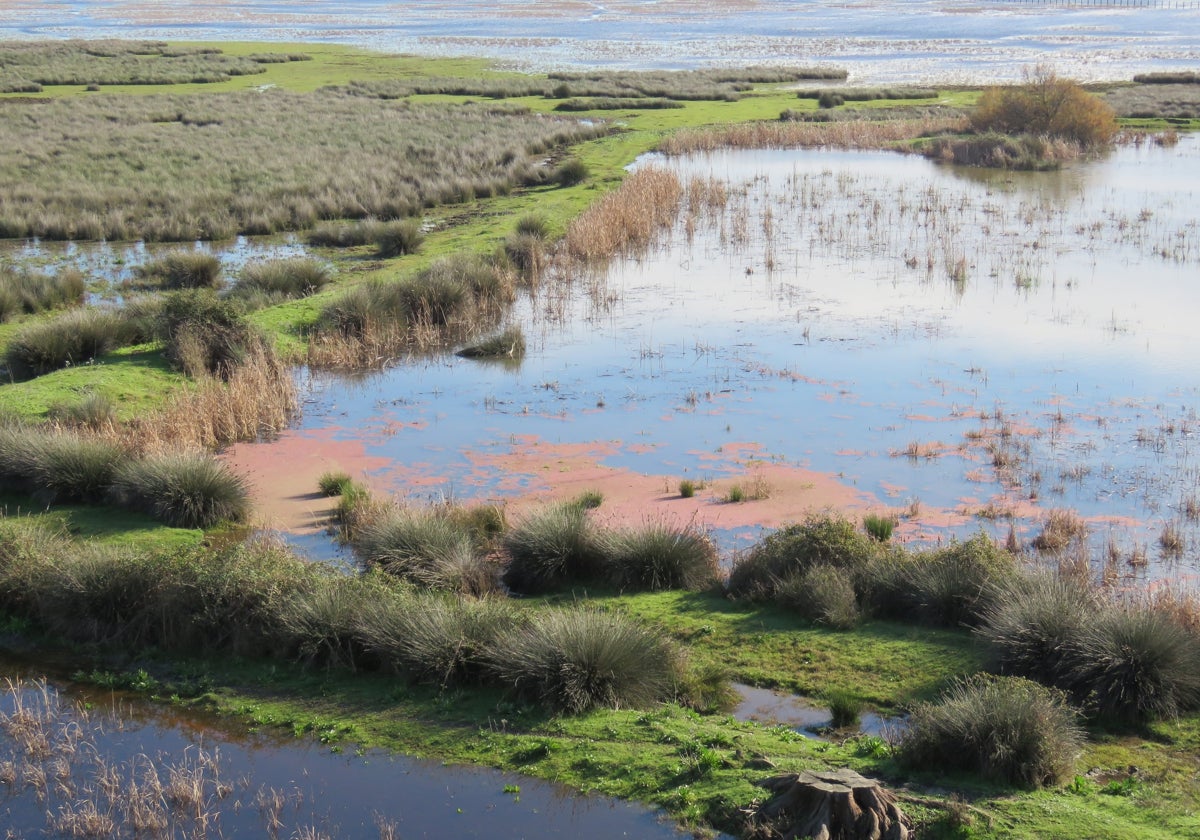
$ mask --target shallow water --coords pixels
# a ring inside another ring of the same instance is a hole
[[[743,0],[727,4],[689,0],[613,0],[606,2],[507,0],[499,5],[472,0],[398,3],[382,0],[335,3],[328,0],[254,0],[242,3],[163,4],[134,0],[91,2],[17,0],[0,7],[0,38],[143,38],[346,43],[382,50],[423,54],[487,56],[527,69],[597,66],[670,69],[717,64],[780,63],[826,64],[849,68],[852,82],[871,84],[915,82],[959,83],[1018,79],[1023,67],[1045,61],[1066,75],[1089,80],[1127,79],[1137,72],[1195,66],[1200,57],[1200,4],[1191,0],[1126,0],[1112,3],[1023,0],[799,0]]]
[[[447,356],[418,360],[357,380],[303,372],[307,399],[299,437],[356,446],[374,460],[364,472],[382,487],[423,498],[496,499],[553,495],[577,472],[613,495],[613,515],[670,516],[680,477],[705,482],[700,508],[689,508],[729,549],[758,534],[749,521],[793,520],[822,504],[903,514],[899,538],[932,541],[983,530],[1029,544],[1048,509],[1076,509],[1088,522],[1095,557],[1111,542],[1115,576],[1177,577],[1195,573],[1197,466],[1193,451],[1200,428],[1200,391],[1193,379],[1194,319],[1200,311],[1200,233],[1196,197],[1200,139],[1188,137],[1174,147],[1126,147],[1106,160],[1048,174],[966,172],[891,153],[734,152],[673,162],[685,178],[721,178],[730,197],[724,208],[679,223],[669,240],[642,257],[617,262],[601,277],[579,278],[565,290],[551,283],[515,311],[531,349],[515,371]],[[771,499],[734,505],[720,504],[732,481],[762,482]],[[1160,555],[1156,540],[1167,525],[1179,529],[1187,545],[1182,563]]]
[[[829,735],[833,717],[829,710],[805,698],[771,689],[734,683],[733,688],[741,698],[731,715],[739,721],[752,721],[769,726],[783,726],[793,729],[803,735],[820,739]],[[865,735],[881,737],[895,736],[903,725],[901,720],[869,712],[861,714],[858,726],[838,731],[843,735],[857,731]]]
[[[55,820],[84,811],[80,803],[94,800],[103,813],[117,815],[120,833],[103,836],[133,837],[130,820],[121,821],[121,806],[86,787],[97,787],[96,768],[105,767],[119,780],[117,802],[124,802],[135,784],[150,789],[149,771],[168,785],[172,770],[189,781],[202,778],[199,807],[169,807],[169,836],[207,837],[238,836],[362,838],[401,837],[478,837],[671,838],[683,836],[651,809],[609,799],[583,796],[551,783],[486,769],[446,766],[436,762],[374,752],[336,751],[314,740],[298,739],[267,731],[248,733],[216,718],[145,703],[108,692],[50,685],[48,704],[31,683],[23,691],[0,694],[0,713],[12,716],[18,699],[28,714],[46,721],[47,748],[31,753],[16,733],[0,728],[0,774],[11,765],[16,783],[2,784],[0,819],[9,837],[72,836],[67,830],[49,831]]]

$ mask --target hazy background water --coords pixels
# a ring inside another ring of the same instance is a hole
[[[827,64],[848,67],[853,83],[952,82],[1013,79],[1028,65],[1045,61],[1066,75],[1089,80],[1126,79],[1141,71],[1195,67],[1200,61],[1200,3],[1195,0],[938,0],[746,0],[718,3],[689,0],[616,0],[600,2],[514,0],[415,2],[309,0],[230,2],[211,0],[183,4],[122,0],[84,2],[19,0],[0,4],[0,38],[137,38],[329,42],[424,54],[486,56],[526,69],[600,65],[636,68],[678,68],[716,64],[774,63]]]

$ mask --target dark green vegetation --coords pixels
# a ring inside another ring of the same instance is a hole
[[[21,490],[46,504],[69,502],[95,503],[106,501],[131,510],[143,511],[172,527],[209,528],[223,521],[241,521],[250,507],[244,482],[206,454],[161,455],[140,457],[113,441],[71,431],[53,431],[16,424],[0,424],[0,476],[9,490]]]
[[[49,633],[168,671],[183,665],[216,689],[201,699],[263,724],[521,770],[583,788],[660,803],[681,819],[738,832],[765,768],[851,766],[896,786],[927,837],[1181,837],[1197,832],[1195,626],[1169,611],[1115,604],[1074,582],[1085,608],[1038,612],[1035,594],[1018,598],[1025,612],[1005,612],[1010,593],[1040,585],[982,536],[923,553],[892,546],[881,521],[866,528],[828,517],[785,527],[736,559],[728,598],[705,534],[652,523],[628,529],[598,527],[582,504],[538,511],[510,526],[499,508],[400,509],[378,504],[346,474],[325,476],[321,490],[340,496],[335,514],[371,572],[350,578],[303,563],[270,543],[200,547],[199,531],[155,529],[142,514],[82,503],[115,499],[186,525],[240,515],[239,482],[213,474],[210,461],[131,455],[94,429],[147,430],[122,421],[196,380],[156,441],[252,439],[280,426],[248,421],[234,431],[209,432],[288,371],[263,353],[272,344],[293,359],[375,365],[423,346],[482,348],[482,358],[515,358],[520,335],[497,332],[520,283],[533,282],[575,217],[612,191],[638,153],[685,138],[677,149],[740,145],[906,147],[946,125],[961,133],[974,91],[944,91],[937,104],[869,100],[819,113],[829,123],[780,122],[780,110],[817,115],[816,103],[771,85],[798,77],[785,73],[501,75],[468,61],[412,60],[313,46],[311,62],[276,62],[262,48],[231,45],[224,52],[263,71],[176,92],[48,90],[14,105],[0,164],[8,232],[179,238],[297,229],[332,262],[264,264],[238,272],[232,293],[186,288],[129,305],[126,317],[138,345],[92,359],[85,349],[68,352],[69,366],[29,383],[0,385],[0,396],[23,414],[80,427],[53,444],[0,432],[0,465],[11,511],[56,503],[50,517],[0,519],[0,607],[10,626]],[[821,697],[844,723],[866,709],[913,712],[928,723],[919,742],[863,737],[828,744],[724,716],[729,678]],[[663,184],[663,200],[635,200],[644,217],[613,215],[622,234],[572,252],[597,259],[648,240],[678,202],[678,185]],[[622,102],[619,132],[545,115],[570,97]],[[73,302],[16,305],[0,336],[7,348],[47,310]],[[1089,740],[1079,745],[1062,698],[1083,712]],[[973,676],[983,669],[1026,677],[1061,690]],[[234,390],[255,357],[274,373]],[[943,761],[945,731],[973,747]],[[48,518],[92,536],[84,541],[39,523]],[[159,384],[139,397],[134,372]],[[499,598],[497,577],[525,596]],[[1014,790],[1067,781],[1068,789]],[[179,431],[195,417],[204,435]]]
[[[1032,788],[1061,784],[1072,778],[1085,737],[1063,695],[1021,678],[979,676],[953,684],[937,702],[918,703],[911,711],[908,728],[899,746],[902,764],[918,768],[940,768],[971,771],[1002,783]]]

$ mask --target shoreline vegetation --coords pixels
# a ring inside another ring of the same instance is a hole
[[[801,819],[755,786],[769,773],[851,769],[883,781],[919,838],[1118,836],[1175,837],[1199,831],[1194,755],[1200,742],[1200,604],[1166,588],[1136,596],[1104,587],[1076,552],[1021,555],[980,536],[921,551],[891,543],[892,520],[821,515],[778,529],[736,556],[722,558],[702,530],[657,524],[598,526],[599,493],[509,521],[503,507],[421,506],[374,498],[348,474],[324,476],[319,492],[337,498],[334,524],[364,569],[352,576],[310,563],[237,525],[250,517],[244,481],[211,457],[216,447],[278,434],[298,412],[292,364],[361,371],[435,350],[506,362],[525,354],[525,336],[505,318],[521,290],[541,288],[559,265],[578,271],[645,248],[680,215],[723,202],[716,186],[685,184],[663,167],[624,168],[644,151],[677,155],[727,148],[887,148],[969,164],[1041,170],[1101,151],[1128,131],[1154,132],[1157,143],[1197,126],[1195,78],[1174,75],[1091,92],[1038,67],[1022,85],[988,90],[854,89],[836,67],[523,76],[489,71],[483,62],[380,56],[328,46],[68,42],[0,44],[1,237],[181,242],[289,232],[307,239],[312,256],[254,262],[227,276],[219,259],[189,247],[159,250],[120,287],[121,307],[86,305],[87,275],[0,270],[0,467],[6,511],[0,518],[0,617],[22,646],[67,646],[89,679],[350,742],[518,770],[584,789],[658,804],[690,828],[766,838]],[[735,681],[822,697],[843,722],[868,709],[905,717],[881,738],[843,728],[822,741],[731,717]]]

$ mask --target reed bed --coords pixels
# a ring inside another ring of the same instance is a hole
[[[462,254],[438,260],[415,276],[396,280],[372,280],[349,289],[324,306],[309,343],[308,362],[316,367],[355,368],[386,366],[405,353],[449,346],[494,324],[516,297],[516,279],[511,270],[481,256]]]
[[[537,163],[547,152],[604,134],[605,127],[488,106],[370,101],[333,90],[302,94],[273,90],[257,92],[55,100],[24,107],[21,118],[0,124],[0,237],[169,241],[188,241],[303,229],[327,219],[400,218],[418,214],[424,207],[498,194],[544,177]],[[329,147],[352,151],[330,157]]]
[[[968,127],[967,119],[961,116],[945,117],[928,116],[920,119],[867,121],[863,120],[823,122],[819,123],[785,121],[749,123],[726,127],[702,129],[677,132],[664,140],[658,150],[670,155],[715,151],[726,148],[806,148],[883,149],[924,136],[942,133],[959,133]]]
[[[631,174],[617,190],[603,197],[572,222],[566,235],[565,246],[568,255],[583,262],[601,263],[615,256],[648,246],[656,236],[669,229],[677,215],[684,190],[677,176],[668,170],[654,167],[644,167]]]
[[[732,101],[757,84],[777,84],[805,80],[830,80],[847,78],[847,71],[837,68],[747,67],[675,71],[552,72],[544,79],[524,75],[483,77],[474,79],[435,77],[352,82],[343,89],[355,95],[386,99],[399,99],[417,95],[442,95],[475,96],[497,99],[538,96],[559,99],[574,97],[601,98],[622,98],[633,101],[651,99]],[[635,107],[646,107],[640,102]]]
[[[251,351],[223,380],[212,376],[203,376],[193,385],[178,393],[164,409],[144,417],[134,419],[116,429],[116,435],[125,447],[137,452],[158,453],[180,448],[208,449],[228,443],[269,439],[288,427],[298,412],[298,397],[291,369],[263,344]]]
[[[308,58],[300,54],[266,53],[256,56],[231,56],[214,47],[185,47],[158,41],[83,40],[61,41],[9,41],[0,48],[0,89],[36,92],[48,85],[161,85],[223,82],[233,77],[259,74],[265,71],[264,64]]]

